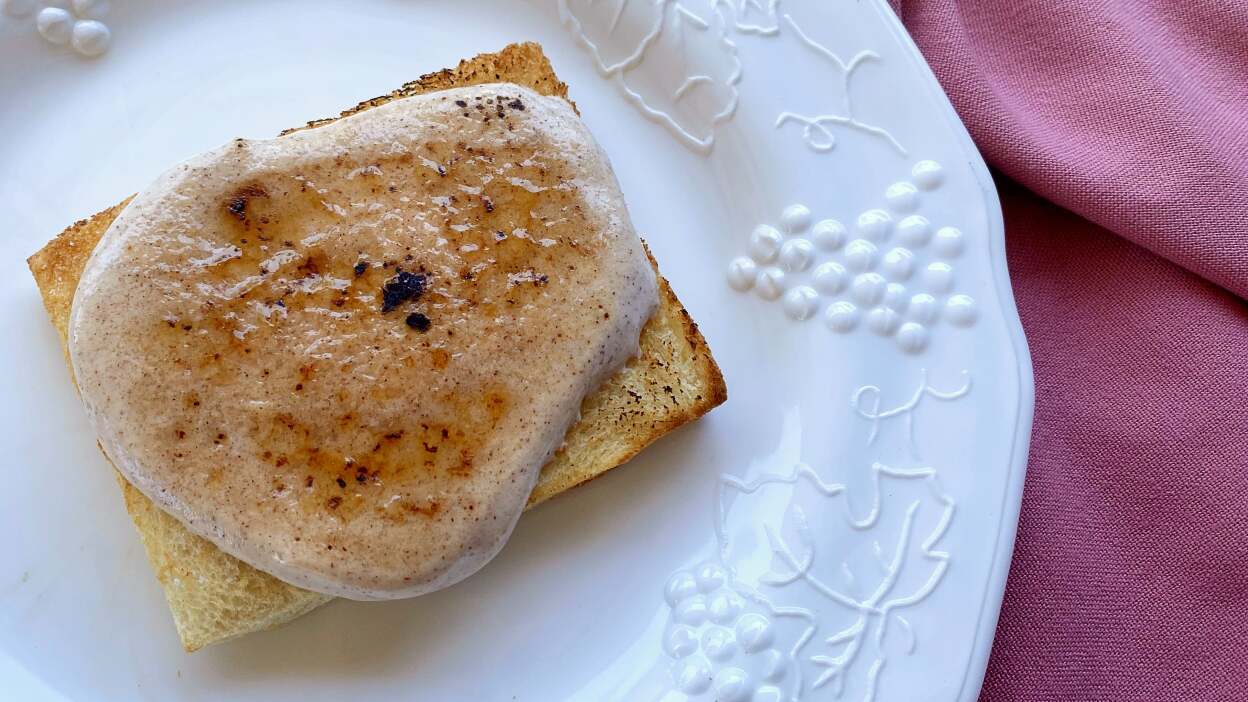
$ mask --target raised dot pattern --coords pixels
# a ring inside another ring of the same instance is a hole
[[[770,615],[738,593],[733,587],[727,572],[720,564],[711,562],[674,574],[667,583],[664,595],[670,611],[663,639],[664,652],[672,659],[670,671],[673,692],[690,701],[747,702],[785,699],[786,689],[795,683],[790,671],[791,658],[777,648],[775,625]]]
[[[892,340],[906,353],[920,353],[929,346],[932,327],[942,321],[956,327],[970,327],[978,318],[977,302],[970,296],[956,292],[958,280],[954,262],[964,251],[964,234],[955,226],[936,226],[919,212],[925,194],[939,188],[945,181],[945,171],[936,161],[922,160],[913,165],[909,178],[886,187],[883,208],[863,210],[848,226],[838,219],[816,219],[808,207],[796,203],[783,209],[776,226],[762,223],[751,232],[746,255],[731,261],[727,277],[732,288],[740,292],[754,291],[761,299],[780,302],[785,315],[798,322],[821,316],[827,328],[842,335],[861,328]]]
[[[111,44],[111,30],[102,20],[109,13],[109,0],[73,0],[67,3],[32,0],[0,0],[0,9],[5,15],[17,19],[27,19],[34,14],[34,28],[43,39],[53,45],[68,46],[83,57],[96,57],[106,52]]]

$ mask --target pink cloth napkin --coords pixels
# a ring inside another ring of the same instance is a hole
[[[892,0],[991,166],[998,171],[1012,281],[1035,365],[1036,413],[1019,533],[997,635],[982,694],[982,700],[1248,700],[1248,304],[1248,129],[1248,3],[1225,0]]]

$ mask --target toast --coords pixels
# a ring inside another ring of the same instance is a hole
[[[727,399],[723,378],[700,332],[663,277],[658,275],[660,306],[641,332],[641,354],[582,402],[580,420],[569,429],[563,446],[543,468],[527,504],[529,508],[625,462],[660,436],[701,416]],[[125,502],[167,598],[182,645],[189,651],[283,624],[332,599],[328,596],[294,587],[227,555],[210,542],[189,532],[180,522],[157,508],[150,500],[118,475]],[[543,94],[567,98],[567,86],[559,81],[538,44],[512,44],[500,51],[460,62],[458,67],[429,74],[385,96],[368,100],[342,113],[344,117],[391,100],[449,88],[492,82],[514,82]],[[129,200],[72,225],[28,260],[48,313],[66,352],[69,313],[79,278],[97,242]],[[338,119],[330,117],[282,133],[314,128]]]

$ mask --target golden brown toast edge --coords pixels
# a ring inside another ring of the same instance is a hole
[[[559,452],[544,466],[527,506],[531,507],[620,465],[665,433],[694,420],[727,399],[723,378],[699,330],[660,274],[660,308],[642,331],[640,357],[626,366],[583,402],[580,420],[569,431]],[[210,542],[192,534],[118,475],[127,507],[165,593],[183,646],[189,651],[285,623],[328,601],[330,597],[291,586],[222,552]],[[389,94],[362,103],[342,113],[346,116],[395,99],[438,90],[490,82],[511,82],[566,99],[566,85],[558,80],[538,44],[511,44],[499,52],[461,61],[458,67],[428,74]],[[48,313],[66,350],[68,317],[78,279],[98,240],[130,199],[71,226],[28,260]],[[318,120],[282,134],[332,123],[333,119]]]

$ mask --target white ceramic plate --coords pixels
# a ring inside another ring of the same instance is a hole
[[[0,445],[7,459],[0,508],[0,687],[17,699],[72,699],[771,700],[973,700],[981,683],[1011,553],[1033,405],[1029,361],[1008,286],[998,203],[987,171],[928,69],[882,0],[544,0],[540,2],[170,2],[113,0],[109,51],[93,60],[41,39],[33,16],[5,16],[0,32],[0,338]],[[463,584],[426,598],[390,603],[336,602],[283,628],[190,655],[181,651],[162,596],[79,406],[24,259],[70,222],[113,204],[177,161],[235,136],[264,137],[386,91],[420,74],[521,39],[540,41],[613,162],[637,225],[706,335],[726,375],[731,400],[702,421],[665,438],[628,465],[525,516],[501,557]],[[44,14],[46,32],[69,31],[84,52],[104,47],[101,25],[71,25],[73,12]],[[2,1],[16,15],[34,0]]]

